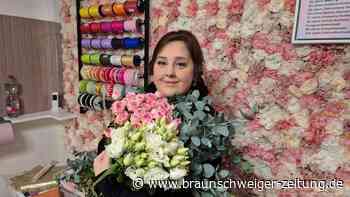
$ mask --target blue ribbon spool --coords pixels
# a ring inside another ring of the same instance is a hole
[[[130,49],[137,49],[142,47],[143,45],[143,39],[141,38],[124,38],[123,41],[123,48]]]

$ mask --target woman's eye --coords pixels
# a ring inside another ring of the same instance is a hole
[[[178,63],[176,64],[180,67],[186,67],[188,65],[185,63]]]
[[[157,61],[157,64],[162,65],[166,65],[166,62],[164,61]]]

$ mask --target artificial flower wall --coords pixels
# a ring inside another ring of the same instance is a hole
[[[345,181],[345,188],[323,193],[317,189],[299,190],[280,190],[257,192],[258,196],[277,196],[281,197],[308,196],[350,196],[350,45],[291,45],[291,38],[294,16],[295,0],[151,0],[151,43],[152,47],[162,35],[169,31],[181,29],[191,30],[200,41],[206,60],[205,79],[215,102],[216,109],[224,112],[228,118],[249,118],[248,124],[237,128],[235,138],[232,143],[243,151],[244,155],[254,166],[254,173],[264,179],[330,179],[337,178]],[[75,0],[61,0],[61,9],[63,42],[64,82],[64,97],[67,108],[79,114],[79,107],[76,101],[78,93],[78,68]],[[110,112],[88,112],[66,126],[66,142],[70,148],[82,151],[95,149],[98,141],[111,119]],[[91,0],[91,3],[108,3],[108,0]]]

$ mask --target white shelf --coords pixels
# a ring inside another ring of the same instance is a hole
[[[5,117],[4,118],[5,120],[9,120],[13,124],[26,122],[43,119],[54,119],[58,121],[62,121],[76,118],[77,116],[77,115],[73,113],[61,110],[58,112],[46,111],[33,113],[21,115],[15,118]]]

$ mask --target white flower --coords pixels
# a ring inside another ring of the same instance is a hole
[[[298,125],[304,128],[308,128],[309,126],[309,113],[307,109],[305,109],[303,110],[293,114],[292,116],[295,120]]]
[[[123,154],[125,147],[124,149],[124,145],[126,141],[127,130],[122,128],[117,128],[119,129],[112,129],[111,134],[112,143],[106,146],[106,151],[109,157],[114,158],[118,158]]]
[[[177,150],[180,145],[179,143],[175,142],[170,142],[169,144],[168,142],[164,148],[164,153],[168,155],[173,155],[175,154]]]
[[[259,89],[258,89],[261,94],[268,94],[274,89],[276,82],[276,81],[271,78],[263,78],[259,84]]]
[[[289,100],[287,104],[287,110],[291,113],[296,113],[300,111],[301,109],[301,105],[300,107],[299,100],[297,98],[293,97],[290,99]]]
[[[144,136],[145,136],[146,143],[148,148],[150,148],[152,152],[154,152],[162,148],[165,143],[161,138],[161,136],[157,134],[148,132],[146,132]]]
[[[151,183],[152,180],[165,180],[169,178],[169,173],[164,170],[164,169],[157,167],[153,168],[152,168],[149,170],[144,174],[144,182],[148,184]]]
[[[326,126],[326,130],[329,134],[337,136],[343,134],[343,122],[341,120],[337,119],[334,119],[330,121],[329,122]]]
[[[170,170],[170,179],[171,179],[175,180],[180,179],[186,176],[187,172],[186,169],[176,168],[174,168]]]
[[[141,168],[136,169],[135,167],[131,166],[129,167],[125,170],[125,175],[129,177],[130,179],[135,180],[140,177],[143,177],[145,173],[145,170]]]
[[[232,22],[228,28],[227,33],[228,31],[228,36],[232,39],[239,39],[241,35],[241,24],[236,22]]]
[[[260,62],[261,60],[265,60],[264,59],[267,55],[267,54],[264,50],[258,49],[253,49],[253,58],[258,62]]]
[[[240,50],[238,54],[237,54],[235,59],[236,65],[239,69],[245,72],[248,72],[249,69],[251,64],[252,65],[256,63],[256,62],[251,56],[248,51],[249,50]]]
[[[317,91],[318,87],[318,80],[316,78],[312,78],[310,79],[305,81],[300,88],[300,91],[305,95],[313,94],[313,93]]]
[[[266,129],[270,129],[279,121],[288,118],[288,114],[280,108],[278,106],[274,105],[275,106],[264,108],[258,116],[260,120],[260,122]]]
[[[268,6],[269,7],[267,7],[269,11],[274,12],[274,13],[279,12],[283,9],[284,3],[284,1],[278,0],[271,0],[271,1]]]

